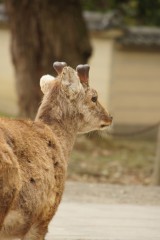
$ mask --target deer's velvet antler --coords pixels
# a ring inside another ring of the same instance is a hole
[[[82,84],[88,85],[89,83],[89,72],[90,66],[87,64],[81,65],[83,64],[79,65],[78,65],[76,69],[77,72],[79,77]]]
[[[64,62],[59,62],[57,61],[53,63],[53,66],[57,73],[60,74],[61,74],[62,71],[65,66],[66,66],[68,65]]]

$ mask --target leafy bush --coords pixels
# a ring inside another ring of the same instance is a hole
[[[105,12],[110,11],[114,9],[118,10],[123,14],[126,24],[133,25],[139,25],[156,26],[160,26],[160,0],[153,1],[149,0],[120,0],[122,1],[116,0],[98,0],[100,1],[94,0],[81,0],[83,8],[83,9],[92,11],[96,11]]]

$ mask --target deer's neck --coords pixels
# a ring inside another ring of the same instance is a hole
[[[73,147],[78,130],[76,118],[69,116],[61,119],[57,118],[56,112],[56,108],[54,112],[54,108],[50,108],[46,105],[44,104],[43,106],[43,103],[41,107],[40,107],[36,117],[35,121],[40,121],[48,125],[52,130],[54,134],[58,139],[59,143],[60,142],[62,150],[63,151],[66,158],[68,161],[68,157],[69,157]],[[55,115],[54,113],[55,111]]]
[[[50,126],[52,130],[59,140],[62,149],[66,158],[68,159],[73,148],[74,143],[76,138],[77,132],[76,125],[73,121],[73,120],[68,119],[68,120],[60,122],[55,119],[53,119],[53,124],[50,125]]]

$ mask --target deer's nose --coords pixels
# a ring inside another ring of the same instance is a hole
[[[113,118],[113,116],[109,115],[108,117],[108,121],[111,122],[112,122]]]

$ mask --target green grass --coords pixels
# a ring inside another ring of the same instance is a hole
[[[15,116],[13,116],[13,115],[1,112],[0,113],[0,117],[15,118]]]
[[[89,181],[103,182],[123,184],[150,184],[152,180],[153,169],[155,156],[156,146],[156,142],[152,141],[132,139],[116,139],[108,137],[103,137],[98,136],[90,137],[80,136],[77,141],[73,152],[71,158],[69,165],[68,176],[69,179]]]

